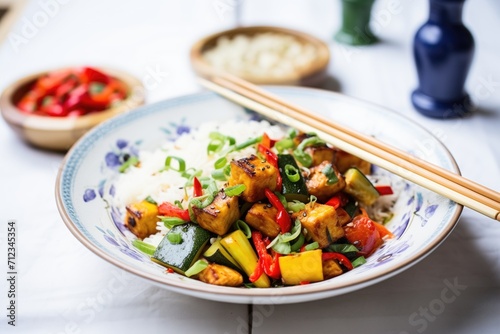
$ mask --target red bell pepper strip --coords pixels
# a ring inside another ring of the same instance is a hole
[[[387,195],[391,195],[393,194],[393,190],[392,190],[391,186],[385,185],[378,185],[374,187],[376,188],[376,189],[381,196]]]
[[[158,206],[158,211],[159,215],[169,217],[176,217],[181,219],[185,221],[190,221],[189,211],[186,209],[182,209],[177,206],[173,204],[168,202],[164,202]]]
[[[276,190],[281,192],[282,186],[282,180],[281,173],[279,173],[278,160],[278,156],[267,147],[262,144],[258,144],[258,150],[261,154],[265,156],[266,160],[277,169],[278,169],[277,178]]]
[[[88,67],[84,67],[83,69],[82,67],[80,78],[83,82],[88,83],[94,81],[106,84],[110,81],[110,77],[109,76],[94,68]]]
[[[257,265],[254,271],[249,277],[250,282],[252,282],[252,283],[256,281],[260,278],[264,271],[263,270],[263,263],[262,259],[259,258]]]
[[[270,277],[274,279],[281,279],[281,273],[279,265],[279,260],[280,254],[274,253],[273,257],[268,253],[266,247],[266,243],[263,239],[262,233],[259,231],[252,231],[252,240],[256,249],[257,253],[259,257],[259,261],[263,261],[262,262],[263,271]]]
[[[269,201],[278,211],[276,218],[277,223],[280,227],[281,233],[285,233],[290,231],[291,227],[291,219],[286,209],[277,196],[267,187],[265,190],[265,195]]]
[[[275,145],[276,141],[271,139],[270,138],[267,134],[268,133],[264,133],[262,137],[262,139],[261,144],[266,147],[268,148],[272,148]]]
[[[344,255],[340,253],[332,252],[326,252],[322,253],[322,260],[324,261],[332,259],[335,260],[339,261],[340,263],[341,264],[349,270],[353,270],[353,266],[350,260]]]
[[[348,200],[348,197],[343,193],[337,193],[324,204],[332,206],[336,209],[340,207],[342,207],[347,204]]]
[[[203,195],[203,189],[201,184],[197,177],[194,177],[193,180],[193,195],[194,197],[198,197]]]

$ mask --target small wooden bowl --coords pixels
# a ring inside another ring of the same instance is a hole
[[[269,32],[291,36],[301,43],[310,45],[314,47],[317,54],[316,59],[300,72],[291,73],[287,75],[278,78],[272,77],[253,76],[250,74],[240,77],[255,84],[288,85],[319,86],[326,78],[327,67],[330,60],[330,52],[327,44],[320,40],[306,33],[278,27],[264,26],[251,26],[249,27],[241,27],[217,33],[206,37],[198,41],[192,46],[190,55],[192,67],[197,74],[203,77],[209,77],[217,74],[219,72],[209,64],[203,57],[203,53],[215,47],[218,39],[223,36],[230,38],[239,35],[245,35],[252,36],[258,34]]]
[[[33,115],[29,115],[19,110],[16,106],[17,103],[39,77],[53,71],[45,71],[28,76],[18,80],[5,89],[0,97],[0,111],[3,117],[8,124],[23,140],[32,145],[40,148],[58,151],[66,151],[85,133],[96,125],[114,116],[143,104],[144,102],[144,88],[141,81],[127,73],[113,69],[105,68],[96,68],[113,77],[122,81],[129,89],[129,93],[127,98],[112,108],[97,112],[75,117],[56,117]]]

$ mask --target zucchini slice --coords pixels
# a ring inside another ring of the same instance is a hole
[[[178,225],[169,230],[158,246],[152,257],[152,261],[172,269],[177,272],[184,275],[186,270],[190,268],[193,263],[198,259],[201,253],[211,236],[210,232],[206,231],[198,225],[193,223],[185,223],[187,224]]]
[[[289,201],[297,200],[306,203],[309,201],[309,195],[306,184],[294,157],[289,154],[278,154],[278,165],[280,174],[282,178],[282,192],[288,202]],[[291,170],[295,170],[297,174],[293,174],[296,180],[292,180],[287,173]]]
[[[345,192],[351,195],[359,201],[367,205],[371,205],[377,200],[380,195],[376,189],[367,177],[358,169],[354,167],[350,167],[344,174],[346,185],[344,189]]]
[[[233,258],[222,246],[219,239],[217,239],[205,252],[203,255],[206,259],[212,262],[228,267],[237,271],[241,273],[244,273],[241,268]]]

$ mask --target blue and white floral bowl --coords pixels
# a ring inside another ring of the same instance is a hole
[[[233,288],[210,285],[175,274],[166,274],[165,268],[153,263],[131,245],[131,235],[123,226],[123,209],[111,206],[109,199],[115,195],[114,181],[119,172],[118,167],[126,157],[136,155],[138,150],[147,149],[151,150],[205,122],[216,120],[239,119],[251,119],[259,116],[212,93],[201,93],[173,99],[146,106],[114,118],[98,126],[82,138],[68,153],[57,178],[56,191],[57,204],[64,222],[78,240],[99,256],[119,267],[166,289],[206,299],[235,303],[278,304],[302,302],[335,296],[369,286],[395,275],[415,264],[433,251],[449,234],[456,224],[462,210],[461,206],[445,198],[376,168],[375,174],[384,174],[394,183],[403,184],[394,209],[394,216],[387,225],[396,237],[385,244],[372,255],[364,265],[336,278],[313,284],[299,286],[264,289]],[[327,116],[339,123],[378,138],[428,161],[458,173],[458,167],[447,149],[429,132],[402,116],[389,110],[335,93],[311,89],[292,87],[273,87],[271,91],[297,104]]]

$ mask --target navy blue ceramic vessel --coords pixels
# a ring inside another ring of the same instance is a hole
[[[412,103],[417,110],[427,116],[437,118],[449,118],[464,117],[471,113],[473,109],[472,101],[464,89],[465,83],[474,54],[474,39],[470,32],[464,25],[462,21],[462,11],[465,0],[430,0],[430,11],[428,21],[417,31],[414,41],[414,55],[419,82],[419,86],[412,94]]]

